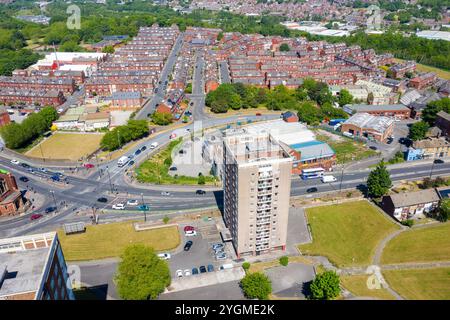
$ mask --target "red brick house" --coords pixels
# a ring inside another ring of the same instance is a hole
[[[15,215],[23,211],[24,205],[24,201],[21,193],[18,187],[14,176],[9,172],[5,170],[0,170],[0,216]]]

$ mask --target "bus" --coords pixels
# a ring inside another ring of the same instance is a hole
[[[310,179],[318,178],[322,178],[325,171],[323,168],[313,168],[309,169],[303,169],[302,172],[300,176],[303,180]]]

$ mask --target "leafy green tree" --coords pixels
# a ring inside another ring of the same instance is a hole
[[[341,89],[339,96],[338,102],[341,107],[342,107],[345,105],[352,103],[353,99],[353,97],[347,89]]]
[[[383,161],[381,161],[374,170],[371,171],[368,177],[367,182],[368,193],[374,197],[380,197],[386,194],[392,186],[392,182],[388,171]]]
[[[439,100],[433,101],[427,104],[426,108],[423,110],[422,115],[422,120],[426,122],[431,126],[433,126],[436,119],[436,114],[441,111],[446,111],[444,112],[450,113],[450,98],[446,97]]]
[[[340,292],[340,279],[338,275],[333,271],[326,271],[316,276],[316,277],[312,282],[310,286],[311,296],[312,299],[323,300],[330,300],[335,298],[339,296]]]
[[[446,198],[448,199],[443,199],[440,204],[439,209],[438,219],[443,222],[444,222],[448,221],[450,213],[450,199]]]
[[[281,52],[285,52],[290,51],[290,48],[288,44],[286,43],[282,43],[284,44],[281,44],[279,49]]]
[[[241,287],[246,297],[253,299],[266,300],[272,291],[272,287],[271,282],[267,275],[257,272],[255,273],[247,273],[245,277],[240,281]]]
[[[284,256],[280,258],[279,261],[282,266],[287,266],[289,262],[289,260],[288,256]]]
[[[106,46],[102,49],[103,54],[104,53],[106,53],[113,54],[115,51],[114,47],[110,45],[108,45]]]
[[[167,262],[161,259],[157,256],[152,248],[141,244],[135,244],[127,247],[121,257],[121,261],[118,267],[118,272],[115,278],[117,285],[118,292],[121,298],[127,300],[141,300],[156,299],[165,289],[171,282],[170,271]]]
[[[242,265],[242,267],[246,273],[248,271],[250,267],[250,263],[248,262],[244,262]]]
[[[316,107],[310,102],[304,102],[299,105],[297,110],[299,110],[297,114],[301,122],[305,122],[310,125],[316,125],[320,123],[321,119],[321,115],[320,110]]]
[[[160,112],[154,112],[152,116],[152,120],[155,124],[164,126],[169,124],[172,123],[172,114],[168,113]]]
[[[190,94],[192,93],[192,83],[188,83],[186,86],[185,91],[185,93]]]
[[[200,185],[204,185],[206,182],[205,176],[201,174],[198,176],[198,184]]]
[[[217,41],[221,41],[222,40],[224,36],[223,32],[219,32],[217,36]]]
[[[411,126],[409,130],[409,135],[408,135],[411,140],[415,141],[424,139],[429,128],[429,126],[427,122],[423,121],[419,121],[411,125]]]

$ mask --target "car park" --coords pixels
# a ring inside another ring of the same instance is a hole
[[[207,270],[205,266],[200,266],[199,269],[200,273],[206,273],[207,271]]]
[[[163,260],[167,260],[171,258],[171,254],[169,253],[162,253],[158,254],[158,257]]]
[[[199,273],[198,269],[194,267],[193,269],[192,267],[192,275],[194,275],[199,274]]]
[[[305,191],[308,193],[313,193],[318,191],[319,190],[315,187],[311,187],[313,188],[309,188]]]
[[[131,199],[127,201],[127,205],[132,206],[136,206],[140,203],[137,202],[139,201],[135,199]]]
[[[214,270],[214,266],[210,264],[207,266],[208,273],[209,272],[213,272]]]
[[[190,241],[187,241],[184,247],[184,251],[189,251],[192,245],[193,245],[193,241],[189,240]]]
[[[17,165],[21,163],[17,160],[15,158],[14,160],[13,158],[10,162],[13,164]]]
[[[442,164],[445,162],[441,159],[436,159],[432,162],[435,164]]]
[[[164,191],[162,191],[161,194],[163,196],[169,196],[170,194],[170,192]]]
[[[23,182],[28,182],[29,180],[27,177],[23,176],[18,179]]]
[[[125,205],[122,203],[116,203],[118,204],[114,204],[112,207],[113,209],[118,210],[123,210],[125,209]]]
[[[108,201],[107,198],[103,197],[101,197],[96,200],[99,202],[106,203]]]
[[[183,271],[179,269],[179,270],[176,271],[176,276],[178,277],[182,277],[183,275]]]
[[[184,276],[190,276],[191,275],[191,271],[189,269],[185,269],[184,272]]]
[[[40,214],[33,214],[30,216],[30,220],[36,220],[42,217],[44,215]]]
[[[202,195],[206,194],[206,191],[202,190],[197,190],[196,193],[198,195]]]

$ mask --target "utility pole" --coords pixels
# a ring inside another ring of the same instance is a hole
[[[434,156],[433,160],[430,172],[430,176],[429,176],[431,180],[432,176],[432,175],[435,163],[435,158]]]
[[[52,190],[50,190],[50,192],[52,195],[54,201],[55,209],[56,211],[57,209],[57,205],[56,200],[54,195],[54,191]]]
[[[344,160],[343,158],[342,168],[340,181],[339,192],[341,192],[342,188],[343,177],[344,173],[344,165],[346,158],[346,154],[344,154]]]
[[[111,179],[109,171],[109,167],[107,166],[106,165],[107,174],[108,172],[109,182],[110,186],[111,194],[113,193],[113,187],[111,181]]]

